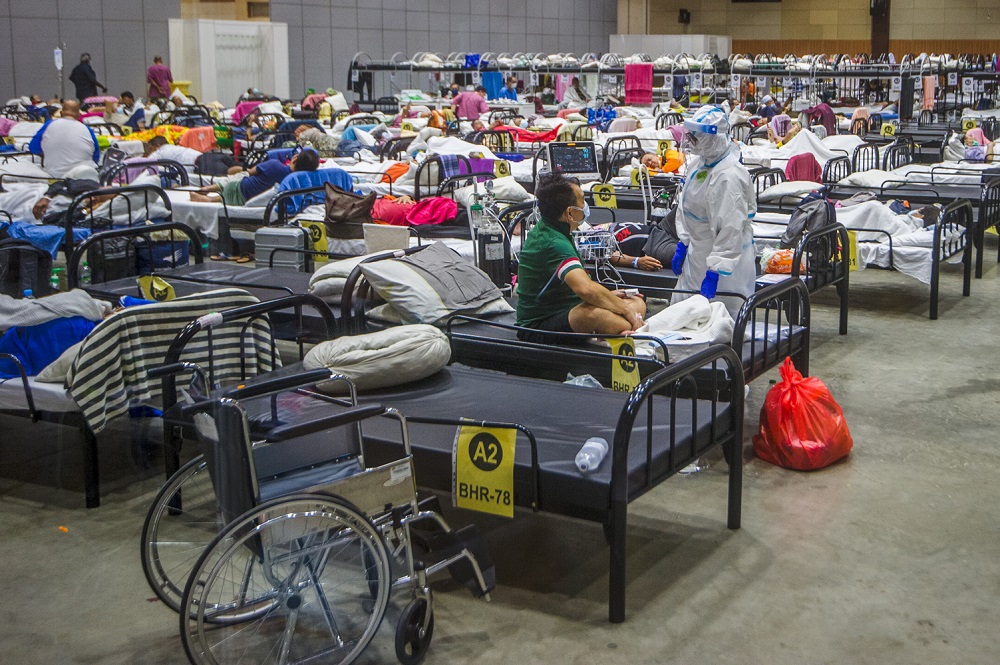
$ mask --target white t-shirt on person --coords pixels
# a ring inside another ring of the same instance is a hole
[[[41,138],[41,147],[44,158],[44,170],[53,177],[61,178],[74,167],[83,164],[95,166],[94,155],[97,145],[88,127],[75,119],[61,118],[52,121],[47,125]]]

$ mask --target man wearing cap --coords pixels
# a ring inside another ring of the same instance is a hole
[[[758,115],[766,122],[768,122],[779,112],[771,95],[765,95],[762,100],[762,104],[758,111]]]

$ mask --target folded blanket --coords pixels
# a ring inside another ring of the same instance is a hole
[[[160,382],[147,378],[148,370],[163,363],[167,350],[177,334],[191,321],[212,313],[259,302],[256,298],[241,289],[220,289],[161,303],[124,309],[103,321],[85,340],[67,376],[68,391],[81,409],[88,424],[96,434],[112,419],[125,414],[132,404],[146,404],[160,397]],[[211,373],[214,381],[225,383],[241,379],[241,366],[245,364],[246,376],[262,374],[275,368],[271,358],[271,334],[267,320],[255,320],[245,338],[242,332],[244,322],[238,321],[212,326],[211,342],[207,333],[202,333],[189,343],[182,356],[182,360],[196,363]]]
[[[650,317],[643,326],[635,332],[639,335],[649,335],[657,337],[667,344],[671,362],[681,360],[711,344],[718,343],[731,344],[735,323],[723,302],[709,302],[704,296],[696,295],[668,307],[657,314]],[[637,346],[637,354],[640,347],[656,347],[655,342],[639,342]]]
[[[96,300],[83,290],[76,289],[63,293],[57,293],[47,297],[38,299],[16,299],[0,293],[0,331],[15,327],[27,327],[40,325],[56,319],[78,317],[95,322],[101,321],[111,308],[106,303]]]

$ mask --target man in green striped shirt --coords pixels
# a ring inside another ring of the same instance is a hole
[[[536,194],[541,219],[529,232],[519,255],[517,290],[517,324],[522,327],[554,333],[627,334],[642,326],[646,303],[640,297],[628,295],[621,291],[611,291],[591,279],[585,270],[571,235],[590,215],[579,182],[556,173],[541,177]],[[552,335],[536,334],[531,331],[519,331],[518,336],[524,341],[539,343],[569,341]]]

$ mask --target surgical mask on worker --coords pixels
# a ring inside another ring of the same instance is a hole
[[[581,223],[587,222],[590,216],[590,210],[589,203],[585,202],[582,208],[574,206],[573,205],[574,209],[582,211],[584,216]]]

